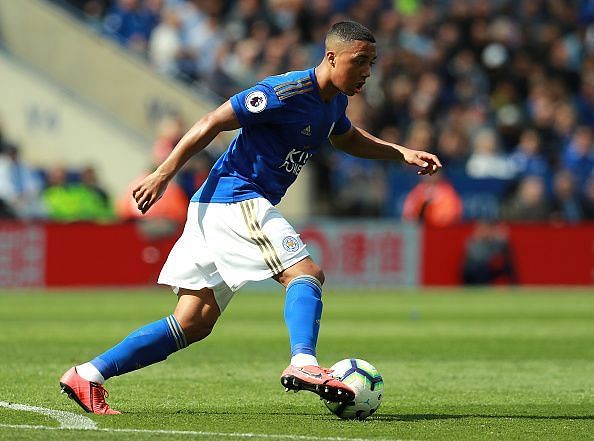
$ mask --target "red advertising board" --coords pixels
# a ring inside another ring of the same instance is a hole
[[[167,256],[177,237],[177,233],[161,238],[146,236],[139,224],[98,225],[86,223],[64,225],[60,224],[51,224],[46,226],[47,237],[46,286],[131,286],[152,284],[156,282],[158,274]]]
[[[180,231],[171,231],[165,235],[133,223],[108,225],[86,223],[64,224],[24,224],[0,223],[0,287],[60,287],[139,286],[155,284],[159,271]],[[421,227],[384,221],[360,221],[352,222],[316,221],[302,225],[298,229],[312,256],[324,269],[327,279],[333,286],[459,285],[462,281],[461,269],[464,259],[466,242],[472,237],[475,226],[465,225],[443,228]],[[519,284],[535,285],[594,285],[594,224],[577,226],[552,227],[548,225],[506,225],[506,231]]]
[[[43,226],[25,225],[14,223],[0,223],[0,287],[37,287],[44,286],[45,280],[46,244],[46,231]]]
[[[136,286],[155,283],[159,271],[177,237],[177,233],[161,238],[150,237],[136,224],[99,225],[90,223],[56,224],[10,224],[0,224],[0,287],[57,287]]]
[[[525,224],[506,225],[507,236],[519,284],[536,285],[594,285],[594,224],[583,224],[575,226],[560,226]],[[462,282],[461,270],[464,259],[465,245],[472,235],[475,225],[461,225],[445,228],[427,227],[423,228],[423,239],[421,281],[422,285],[458,285]]]
[[[419,230],[416,226],[391,222],[365,221],[350,222],[318,221],[301,226],[298,230],[311,255],[322,267],[327,279],[333,286],[374,285],[415,285],[419,283],[419,249],[418,244]]]

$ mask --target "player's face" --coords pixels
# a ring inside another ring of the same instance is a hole
[[[369,42],[356,40],[345,44],[344,48],[335,54],[332,76],[332,81],[335,87],[347,95],[352,96],[361,92],[366,80],[371,75],[371,68],[376,59],[376,48],[375,44]]]

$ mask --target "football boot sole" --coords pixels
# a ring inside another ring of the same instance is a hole
[[[281,377],[281,384],[285,387],[285,391],[292,391],[297,392],[301,390],[306,390],[315,393],[328,402],[336,402],[340,403],[353,401],[356,395],[351,391],[346,389],[328,385],[326,384],[314,384],[306,382],[295,376],[291,375],[286,375]]]

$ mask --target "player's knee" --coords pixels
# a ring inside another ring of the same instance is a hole
[[[307,271],[292,278],[288,281],[291,281],[298,277],[303,276],[308,276],[313,277],[319,281],[322,286],[325,280],[325,276],[323,270],[318,266],[314,264],[312,267],[308,268],[308,270]]]
[[[325,277],[324,272],[320,266],[312,260],[309,260],[305,266],[301,268],[301,275],[307,275],[312,276],[319,281],[322,286],[326,278]]]
[[[314,277],[323,285],[325,281],[325,275],[322,269],[318,266],[317,265],[313,275],[312,273],[313,278]]]
[[[210,335],[214,327],[214,323],[196,322],[187,322],[182,324],[181,324],[184,334],[189,345],[190,344],[205,339],[209,335]]]
[[[320,283],[322,285],[323,285],[325,280],[325,276],[323,271],[321,267],[316,264],[312,262],[310,266],[304,274],[307,275],[312,276],[317,279]]]
[[[317,279],[322,284],[325,282],[325,276],[323,270],[311,259],[309,258],[304,260],[275,276],[274,279],[286,287],[296,278],[302,276],[311,276]]]

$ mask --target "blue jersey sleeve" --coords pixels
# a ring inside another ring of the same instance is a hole
[[[344,112],[342,114],[336,122],[331,133],[331,135],[341,135],[347,132],[350,128],[352,124]]]
[[[340,106],[342,107],[342,111],[339,116],[334,125],[332,130],[331,135],[341,135],[347,132],[350,128],[352,124],[349,119],[346,115],[346,108],[348,104],[348,98],[342,94],[338,99],[342,99]]]
[[[231,97],[230,102],[241,126],[247,126],[255,124],[269,123],[273,123],[279,120],[279,110],[284,105],[278,98],[274,91],[264,84],[260,83],[253,87],[243,91]]]

